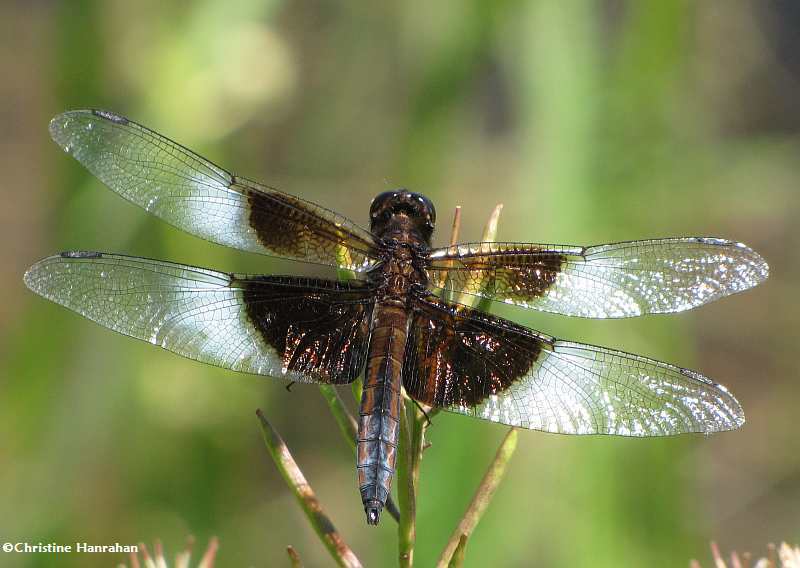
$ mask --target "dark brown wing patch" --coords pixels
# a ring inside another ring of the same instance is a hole
[[[374,301],[368,287],[357,282],[343,283],[333,281],[287,277],[259,276],[233,282],[235,286],[241,288],[248,318],[266,344],[272,347],[282,359],[284,369],[312,377],[317,381],[335,384],[349,383],[356,378],[364,366],[369,340],[370,322]]]
[[[373,290],[365,284],[343,284],[326,280],[234,274],[167,262],[100,252],[74,251],[52,256],[37,263],[26,272],[25,283],[31,290],[112,330],[150,343],[188,358],[236,371],[283,378],[300,382],[346,383],[356,377],[363,366],[368,344],[370,319],[374,303]]]
[[[579,434],[610,434],[628,436],[659,436],[690,432],[714,432],[737,428],[744,423],[744,415],[738,402],[724,387],[693,371],[620,351],[555,339],[497,317],[491,317],[466,307],[450,305],[432,297],[414,298],[415,309],[403,371],[403,382],[408,394],[419,401],[454,412],[509,425],[558,433]]]
[[[428,269],[430,284],[435,288],[450,290],[454,292],[480,296],[516,304],[524,304],[542,296],[552,287],[562,269],[566,256],[556,251],[532,249],[531,245],[510,243],[487,243],[468,245],[457,245],[433,252]]]
[[[489,397],[505,391],[518,379],[526,375],[540,356],[545,341],[524,328],[461,305],[448,304],[432,296],[414,298],[414,308],[404,362],[403,381],[405,389],[412,398],[434,407],[474,407]]]
[[[340,215],[312,203],[238,177],[233,180],[232,188],[245,194],[249,205],[249,223],[262,246],[280,256],[308,260],[358,270],[363,270],[375,263],[378,243],[372,234],[356,226]]]
[[[589,247],[530,243],[483,243],[461,244],[429,251],[427,269],[430,285],[454,293],[463,293],[548,312],[591,318],[621,318],[656,313],[672,313],[687,310],[751,288],[767,278],[769,269],[763,258],[742,243],[708,237],[682,237],[603,244]]]
[[[368,270],[380,261],[378,250],[379,240],[368,231],[330,210],[271,188],[234,175],[186,148],[143,126],[112,113],[101,111],[79,110],[61,114],[51,121],[50,132],[54,141],[81,163],[111,189],[126,199],[174,226],[190,233],[220,244],[255,253],[286,256],[293,259],[330,265],[361,272]]]

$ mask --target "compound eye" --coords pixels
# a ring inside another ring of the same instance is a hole
[[[422,196],[422,198],[426,213],[427,213],[430,219],[430,224],[433,225],[436,220],[436,213],[435,208],[432,202],[426,197]]]
[[[395,198],[397,193],[396,191],[386,191],[388,192],[383,192],[377,195],[373,200],[370,207],[370,214],[371,218],[377,218],[381,213],[381,209],[385,208],[386,203],[390,200]]]

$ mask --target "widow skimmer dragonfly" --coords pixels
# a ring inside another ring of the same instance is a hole
[[[405,190],[383,192],[371,202],[369,231],[321,206],[230,173],[184,147],[128,119],[102,110],[77,110],[55,116],[50,125],[51,138],[112,190],[172,225],[213,242],[247,251],[349,269],[361,277],[350,282],[290,276],[245,275],[104,252],[69,251],[40,260],[26,272],[24,281],[31,290],[110,329],[146,341],[186,357],[233,370],[309,383],[348,384],[365,372],[358,426],[357,457],[358,484],[369,525],[377,523],[390,491],[395,465],[402,390],[419,403],[508,425],[555,433],[651,436],[731,430],[744,424],[744,412],[735,397],[723,386],[694,371],[620,351],[562,340],[442,298],[461,293],[552,313],[589,318],[617,318],[684,311],[755,286],[769,276],[766,261],[744,244],[716,238],[673,238],[584,246],[487,242],[435,248],[430,243],[437,216],[432,202],[422,195]]]

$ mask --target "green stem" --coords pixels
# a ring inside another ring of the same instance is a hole
[[[510,428],[500,445],[494,458],[482,480],[470,504],[458,525],[452,534],[437,563],[437,568],[445,568],[450,562],[462,538],[468,538],[474,530],[489,504],[496,490],[503,478],[509,462],[515,450],[517,443],[517,432],[515,428]]]
[[[413,419],[409,417],[409,406],[403,398],[400,416],[400,435],[398,453],[397,482],[397,488],[400,511],[400,521],[398,531],[399,559],[399,566],[406,568],[413,566],[413,555],[416,538],[416,494],[413,471],[412,439]]]
[[[421,463],[425,442],[425,435],[429,418],[436,414],[438,410],[431,408],[423,412],[410,404],[408,399],[404,399],[404,410],[401,414],[400,446],[398,455],[397,482],[401,513],[399,531],[399,558],[401,567],[413,567],[413,555],[416,537],[416,502]],[[499,203],[490,215],[483,233],[483,242],[490,242],[496,240],[499,218],[503,205]],[[460,230],[461,218],[461,208],[457,207],[455,211],[450,242],[451,247],[456,244]],[[472,305],[477,298],[462,293],[458,299],[461,303]],[[448,558],[452,556],[459,543],[456,539],[455,547],[450,552]],[[462,546],[460,553],[463,562],[464,547]],[[487,309],[483,303],[479,307]],[[484,304],[490,304],[489,299]]]
[[[448,568],[460,568],[463,564],[465,557],[466,546],[468,538],[467,535],[461,535],[457,546],[448,565]]]
[[[346,544],[327,515],[323,510],[310,485],[305,478],[285,443],[260,410],[256,413],[259,419],[264,441],[279,471],[292,491],[316,533],[338,565],[343,567],[354,568],[363,566],[359,560]]]
[[[354,419],[348,411],[340,397],[335,387],[331,385],[320,385],[319,389],[326,401],[331,412],[345,439],[351,447],[355,448],[357,433],[357,425]]]
[[[404,408],[401,414],[401,427],[398,474],[398,494],[400,498],[401,517],[399,530],[400,550],[400,566],[413,566],[413,554],[416,538],[416,503],[421,463],[425,440],[425,433],[428,423],[426,417],[409,398],[404,398]]]
[[[428,420],[425,414],[414,405],[411,409],[413,420],[413,426],[411,443],[412,469],[412,480],[415,496],[418,487],[420,468],[425,440],[425,434],[428,424]]]

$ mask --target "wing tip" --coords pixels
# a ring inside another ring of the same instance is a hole
[[[746,285],[745,289],[751,288],[767,280],[769,273],[769,266],[765,259],[757,252],[753,248],[742,242],[719,238],[711,237],[694,237],[693,240],[699,243],[709,244],[739,250],[741,260],[746,263],[748,269],[742,279]]]
[[[710,385],[718,394],[717,403],[714,407],[713,419],[709,427],[703,430],[704,433],[712,433],[737,430],[745,424],[746,420],[745,414],[743,408],[737,398],[723,385],[709,380]]]
[[[55,257],[51,256],[42,259],[35,263],[26,270],[23,276],[23,281],[26,287],[31,291],[41,296],[47,297],[46,296],[42,283],[42,277],[44,274],[44,267]]]
[[[721,247],[726,250],[731,251],[726,259],[718,261],[718,265],[728,269],[728,273],[724,277],[716,294],[710,296],[693,305],[674,310],[665,310],[659,313],[673,313],[683,311],[706,304],[726,296],[752,289],[768,279],[770,270],[768,263],[759,253],[745,243],[726,239],[711,237],[691,237],[694,242]]]
[[[50,120],[48,129],[51,139],[57,144],[63,147],[65,151],[69,152],[68,147],[64,144],[65,142],[63,133],[63,129],[68,123],[70,112],[65,112],[54,117]]]
[[[743,243],[739,242],[736,246],[745,250],[750,256],[749,260],[751,264],[752,270],[754,277],[752,282],[752,286],[755,286],[767,280],[769,276],[770,267],[764,258],[757,252],[750,247]]]
[[[728,408],[730,415],[719,421],[714,421],[710,428],[703,429],[703,433],[709,434],[730,431],[734,431],[741,428],[746,422],[746,418],[742,408],[737,402],[737,406],[733,408]]]
[[[91,112],[90,110],[69,110],[57,115],[50,120],[48,129],[52,140],[61,147],[65,152],[70,153],[72,148],[71,143],[72,134],[67,130],[70,124],[77,116],[87,114]]]
[[[115,124],[126,125],[130,122],[129,119],[110,111],[99,109],[79,109],[66,111],[57,115],[50,120],[49,127],[49,133],[54,142],[63,147],[68,154],[71,150],[70,143],[70,139],[74,134],[67,130],[72,120],[89,117],[95,117],[106,120]],[[92,129],[92,122],[85,123],[85,128]]]
[[[707,388],[705,397],[707,402],[703,420],[699,423],[703,426],[695,432],[708,434],[719,432],[735,430],[743,426],[746,420],[743,408],[737,398],[732,394],[728,388],[695,371],[688,369],[680,369],[680,373],[684,376],[704,384]]]
[[[23,281],[27,288],[35,293],[47,297],[42,281],[47,266],[54,262],[57,262],[63,259],[96,259],[101,258],[105,255],[101,252],[91,251],[78,250],[74,251],[65,251],[43,258],[32,265],[26,270],[23,276]]]
[[[733,424],[730,430],[735,430],[741,428],[746,422],[746,417],[742,408],[739,405],[737,414],[735,415]]]
[[[745,291],[755,287],[767,280],[769,276],[770,268],[765,259],[757,252],[745,243],[733,241],[728,241],[726,246],[737,249],[738,253],[736,260],[736,277],[734,281],[738,288],[728,293]]]
[[[26,270],[23,276],[23,281],[26,287],[33,292],[38,293],[35,287],[35,275],[40,263],[36,263],[30,267]]]

